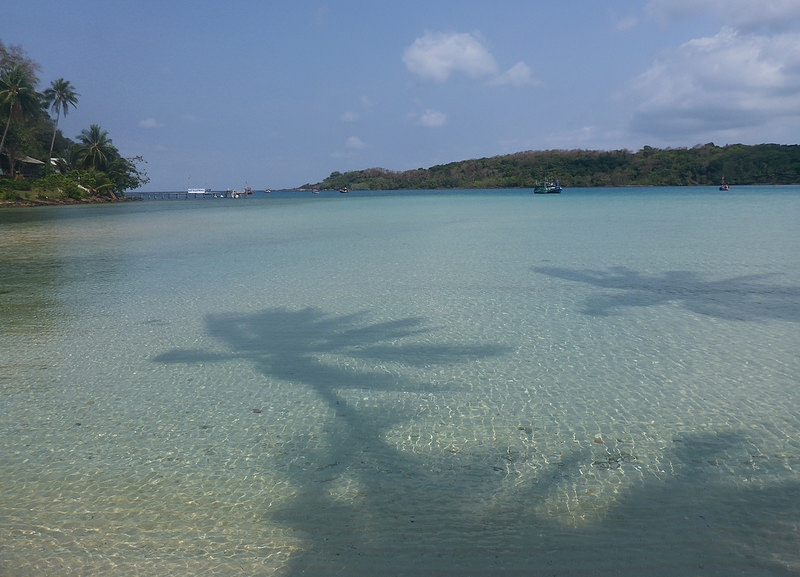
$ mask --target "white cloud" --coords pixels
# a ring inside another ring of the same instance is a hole
[[[160,128],[164,126],[160,123],[154,118],[150,117],[139,121],[139,127],[149,129],[154,128]]]
[[[442,112],[430,109],[426,109],[424,113],[417,118],[417,124],[431,128],[435,128],[443,126],[446,122],[447,118],[446,114]]]
[[[472,78],[490,78],[489,84],[519,86],[533,83],[531,71],[525,62],[520,61],[505,72],[499,74],[499,67],[494,57],[479,38],[475,35],[466,33],[437,33],[427,32],[421,37],[416,39],[412,45],[407,48],[403,56],[403,61],[411,72],[423,78],[441,82],[448,80],[453,73],[461,73]]]
[[[356,122],[359,118],[359,113],[352,111],[346,111],[340,116],[341,122]]]
[[[494,79],[493,84],[518,86],[534,84],[530,68],[522,61],[516,64],[508,70]]]
[[[630,84],[628,94],[635,102],[633,128],[641,132],[668,137],[672,135],[709,141],[713,137],[744,138],[767,132],[766,127],[785,132],[790,125],[798,128],[800,118],[800,32],[773,35],[745,34],[726,27],[715,36],[695,39],[661,55],[648,69]]]
[[[354,150],[361,149],[365,148],[365,143],[359,138],[355,136],[350,136],[347,140],[345,144],[346,148]]]
[[[406,49],[402,60],[411,72],[425,78],[441,82],[446,81],[454,72],[461,72],[472,78],[477,78],[496,74],[498,69],[495,59],[477,37],[467,33],[437,33],[427,32]]]

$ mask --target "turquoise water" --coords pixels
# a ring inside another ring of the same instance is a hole
[[[515,191],[258,195],[247,200],[149,201],[123,204],[0,211],[0,443],[0,574],[7,575],[642,575],[785,575],[800,572],[800,187],[738,187],[726,195],[709,188],[572,190],[550,197]]]

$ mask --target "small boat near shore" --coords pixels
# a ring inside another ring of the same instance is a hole
[[[730,186],[725,182],[724,175],[721,180],[721,185],[720,183],[719,190],[722,191],[728,191],[730,190]]]
[[[543,184],[536,182],[533,190],[534,194],[556,194],[561,193],[563,189],[560,185],[557,179],[551,181],[547,181]]]
[[[345,194],[350,192],[350,188],[346,186],[343,187],[339,189],[340,194],[341,193]]]
[[[555,193],[561,193],[563,189],[562,188],[557,179],[546,183],[547,192],[548,194]]]

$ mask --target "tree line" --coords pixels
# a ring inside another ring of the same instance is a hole
[[[547,180],[557,179],[565,187],[719,185],[722,179],[732,185],[800,183],[800,146],[771,144],[718,146],[709,143],[691,148],[658,149],[647,146],[636,152],[625,150],[606,151],[570,150],[528,151],[508,155],[468,160],[398,172],[380,168],[376,168],[347,172],[334,172],[320,183],[305,185],[301,188],[336,189],[344,188],[378,190],[479,188],[530,188]]]
[[[6,46],[0,39],[0,121],[3,125],[0,143],[0,199],[11,201],[40,197],[80,199],[89,196],[104,196],[115,198],[125,190],[138,188],[150,180],[140,165],[143,161],[142,157],[124,158],[113,144],[108,132],[95,123],[80,133],[75,141],[64,136],[58,128],[59,120],[77,106],[79,94],[70,81],[60,78],[54,80],[44,91],[39,91],[38,64],[26,56],[20,46]]]

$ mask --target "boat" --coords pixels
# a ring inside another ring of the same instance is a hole
[[[723,175],[719,189],[721,191],[728,191],[730,190],[730,186],[726,183]]]
[[[555,193],[561,193],[563,189],[560,185],[557,179],[546,183],[547,192],[548,194]]]
[[[554,194],[561,193],[563,189],[560,185],[557,179],[551,181],[547,181],[543,184],[536,182],[534,188],[534,194]]]
[[[340,194],[341,193],[346,194],[344,193],[349,193],[350,191],[349,187],[345,186],[339,189]]]

